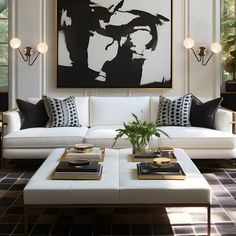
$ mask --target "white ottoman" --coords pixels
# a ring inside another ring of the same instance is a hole
[[[32,207],[52,206],[59,207],[90,207],[111,206],[140,206],[147,207],[160,205],[166,207],[176,206],[187,207],[206,207],[207,211],[208,235],[210,235],[210,211],[211,191],[209,185],[200,172],[183,149],[175,149],[175,155],[186,175],[186,180],[137,180],[137,163],[130,161],[131,149],[122,149],[118,150],[110,149],[106,149],[103,165],[103,172],[101,180],[52,180],[51,175],[57,166],[65,149],[54,149],[51,153],[24,188],[25,222],[25,233],[27,236],[27,211]]]

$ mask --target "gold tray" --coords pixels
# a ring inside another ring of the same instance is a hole
[[[183,180],[187,177],[186,176],[181,166],[179,164],[180,168],[180,171],[178,173],[172,172],[167,172],[164,174],[141,174],[137,163],[137,178],[140,180]]]
[[[177,161],[177,159],[174,153],[170,153],[172,154],[168,154],[168,156],[163,156],[161,155],[160,157],[156,157],[146,158],[148,157],[142,158],[141,154],[140,157],[134,157],[134,155],[132,155],[134,154],[130,155],[132,163],[133,162],[151,162],[156,158],[163,158],[168,157],[170,159],[170,163],[176,163]]]
[[[55,175],[55,171],[54,170],[51,176],[51,179],[56,180],[100,180],[102,176],[102,175],[97,176],[85,175],[81,176],[70,174],[72,175]]]

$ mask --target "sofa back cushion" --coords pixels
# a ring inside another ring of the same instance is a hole
[[[121,125],[125,122],[133,121],[133,117],[131,113],[133,113],[143,120],[150,121],[149,104],[150,97],[90,97],[90,126],[114,125]]]
[[[89,124],[89,98],[87,97],[75,97],[75,101],[78,115],[80,125],[84,126],[88,126]],[[27,100],[30,102],[35,103],[36,103],[42,98],[28,98]],[[56,98],[60,99],[64,99],[67,97],[56,97]]]

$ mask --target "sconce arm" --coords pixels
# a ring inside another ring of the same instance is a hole
[[[204,57],[202,57],[202,65],[205,66],[206,66],[208,62],[209,62],[214,53],[212,52],[210,56],[209,57],[205,63],[204,61]]]
[[[24,61],[27,62],[28,58],[26,56],[26,59],[18,47],[17,49],[21,56]]]
[[[194,55],[198,62],[202,61],[201,60],[201,56],[199,59],[195,52],[193,48],[191,48],[192,51]]]
[[[38,57],[39,57],[40,53],[39,51],[36,56],[32,62],[30,62],[30,56],[28,60],[28,65],[31,66],[32,66]]]

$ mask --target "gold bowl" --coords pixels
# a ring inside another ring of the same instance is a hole
[[[74,149],[75,151],[84,153],[87,152],[91,152],[93,150],[93,146],[92,144],[80,143],[79,144],[75,144],[74,147]]]
[[[153,161],[154,164],[161,167],[167,166],[171,164],[170,159],[171,158],[163,157],[157,157],[159,158],[154,158]]]

